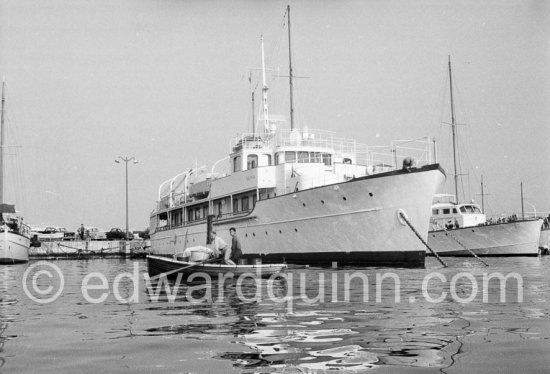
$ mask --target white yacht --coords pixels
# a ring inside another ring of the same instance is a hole
[[[0,213],[1,217],[0,224],[0,264],[10,264],[23,262],[27,262],[29,258],[28,252],[30,245],[28,226],[24,224],[21,215],[15,210],[15,206],[10,204],[4,204],[4,150],[6,149],[4,131],[5,90],[5,81],[2,85],[1,112],[0,129],[1,138],[0,141]]]
[[[229,227],[235,227],[242,245],[243,257],[253,262],[282,262],[317,265],[375,265],[424,266],[425,248],[407,221],[424,240],[427,235],[433,195],[446,176],[439,165],[431,163],[431,157],[423,150],[424,157],[416,157],[417,167],[404,156],[400,156],[394,147],[384,160],[378,150],[338,136],[333,132],[300,128],[294,125],[292,99],[293,68],[289,67],[290,85],[290,128],[282,128],[280,117],[271,116],[268,110],[263,47],[262,41],[263,99],[260,117],[258,121],[260,130],[238,136],[232,141],[228,156],[221,159],[212,166],[195,167],[167,180],[159,187],[157,204],[150,217],[151,250],[153,254],[172,255],[188,246],[202,245],[206,243],[208,216],[213,217],[213,229],[230,244]],[[220,166],[225,166],[226,171],[219,171]]]
[[[476,255],[491,256],[521,255],[534,256],[538,255],[539,239],[541,231],[542,220],[521,220],[515,217],[508,217],[495,221],[487,221],[486,216],[478,205],[471,203],[436,202],[432,207],[431,230],[428,237],[428,245],[441,256],[471,256],[473,251]]]
[[[428,246],[441,256],[469,256],[473,254],[487,256],[523,255],[532,256],[538,255],[538,249],[541,230],[542,220],[524,220],[512,217],[494,222],[488,222],[484,213],[478,205],[471,203],[458,203],[459,172],[457,168],[456,125],[454,110],[451,63],[450,56],[448,64],[450,87],[451,111],[451,121],[453,142],[454,178],[455,195],[435,195],[436,199],[443,198],[432,206],[431,229],[428,236]],[[449,198],[446,202],[444,198]]]

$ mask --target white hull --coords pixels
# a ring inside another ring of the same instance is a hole
[[[416,266],[424,266],[425,248],[409,227],[397,217],[399,210],[404,211],[411,222],[425,240],[427,235],[433,195],[444,178],[444,174],[438,165],[430,165],[408,172],[403,170],[377,174],[340,183],[300,191],[257,202],[253,211],[245,216],[214,221],[214,228],[223,239],[230,243],[229,227],[235,227],[242,244],[244,258],[260,257],[265,262],[280,262],[316,264],[374,264]],[[204,220],[202,222],[156,232],[151,235],[152,254],[169,255],[182,251],[186,237],[188,246],[205,244],[207,226]]]
[[[0,233],[0,264],[11,264],[15,263],[28,262],[29,256],[30,239],[22,235],[13,232],[5,231]]]
[[[476,254],[482,256],[534,256],[538,255],[538,249],[541,230],[541,220],[531,220],[472,227],[444,230],[430,231],[428,237],[428,245],[441,256],[471,256],[471,254],[465,247],[472,251]]]

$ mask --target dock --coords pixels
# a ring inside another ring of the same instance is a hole
[[[122,240],[104,241],[80,240],[73,241],[41,241],[39,247],[31,247],[29,250],[29,259],[78,259],[94,257],[145,257],[149,250],[150,244],[150,240],[138,240],[126,241]]]

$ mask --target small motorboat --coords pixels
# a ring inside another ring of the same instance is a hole
[[[159,278],[165,276],[171,278],[175,278],[181,273],[185,281],[189,275],[197,273],[203,273],[215,278],[220,276],[237,278],[243,274],[250,274],[260,278],[268,278],[280,273],[288,266],[282,263],[274,264],[244,264],[230,265],[218,263],[224,259],[218,258],[210,258],[200,261],[183,260],[183,257],[174,256],[177,258],[166,257],[162,256],[148,255],[147,259],[148,273],[151,278]]]

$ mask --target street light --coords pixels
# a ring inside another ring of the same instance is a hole
[[[126,157],[119,156],[114,160],[117,165],[121,161],[125,162],[125,176],[126,198],[126,221],[125,240],[128,240],[129,234],[128,236],[129,231],[128,208],[128,162],[132,161],[135,165],[139,162],[133,156],[131,157],[126,156]]]

